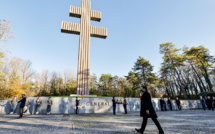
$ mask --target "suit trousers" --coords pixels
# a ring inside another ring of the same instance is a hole
[[[163,130],[160,124],[157,119],[158,118],[151,118],[153,122],[154,122],[157,127],[159,131],[159,132],[163,132]],[[148,117],[143,117],[143,120],[141,128],[141,132],[144,132],[147,124]]]
[[[24,116],[23,115],[23,107],[20,107],[20,117]]]
[[[76,114],[78,114],[78,106],[76,106]]]

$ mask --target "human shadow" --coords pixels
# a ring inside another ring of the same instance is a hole
[[[11,112],[11,107],[10,102],[12,101],[7,101],[5,104],[1,105],[4,109],[5,114],[10,114]],[[4,102],[3,101],[3,103],[4,103]]]
[[[71,113],[75,113],[76,109],[76,103],[75,105],[76,101],[74,104],[73,99],[74,98],[70,98],[68,99],[70,106],[68,110],[68,113],[71,114]],[[68,103],[67,102],[67,104],[68,104]]]
[[[78,113],[86,113],[86,108],[87,107],[83,106],[79,109]]]
[[[32,116],[34,109],[34,101],[33,98],[30,102],[29,100],[29,112]],[[36,106],[35,105],[35,107],[36,107]]]
[[[68,102],[65,102],[64,98],[61,98],[61,102],[59,106],[59,110],[60,114],[65,114],[66,112],[66,110]]]

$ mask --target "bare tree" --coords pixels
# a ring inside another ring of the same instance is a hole
[[[24,83],[28,82],[30,78],[34,75],[34,73],[31,68],[32,63],[30,62],[32,61],[26,60],[28,61],[23,61],[21,70],[21,74],[23,83]]]
[[[12,26],[10,26],[10,23],[6,20],[1,20],[0,18],[0,41],[6,41],[10,39],[14,38],[14,36],[12,32],[11,33]]]

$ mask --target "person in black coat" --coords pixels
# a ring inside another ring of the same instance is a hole
[[[178,110],[181,110],[181,104],[179,98],[177,97],[175,102],[178,108]]]
[[[162,98],[160,98],[160,103],[161,111],[164,111],[163,102]]]
[[[170,110],[172,111],[172,105],[171,98],[169,96],[167,103],[168,105]]]
[[[113,104],[113,115],[116,115],[116,103],[114,95],[112,100]]]
[[[76,98],[76,114],[78,114],[78,109],[80,101],[80,99],[79,101],[77,96]]]
[[[23,108],[25,107],[26,99],[25,94],[23,94],[22,97],[23,98],[19,101],[17,102],[20,103],[21,101],[20,108],[20,114],[19,118],[22,118],[23,114]]]
[[[158,118],[156,113],[154,109],[151,101],[151,97],[149,91],[148,93],[147,88],[146,86],[143,86],[142,85],[141,90],[143,93],[141,100],[141,103],[140,116],[143,117],[143,121],[142,124],[141,129],[135,129],[136,131],[142,133],[140,134],[144,134],[143,133],[147,124],[148,117],[149,118],[151,118],[157,127],[159,131],[159,134],[164,134],[164,132],[160,124],[157,119]]]
[[[207,103],[208,110],[212,110],[210,109],[214,110],[213,106],[213,102],[211,98],[210,97],[209,95],[206,101],[206,105]]]

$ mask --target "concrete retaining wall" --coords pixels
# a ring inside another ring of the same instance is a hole
[[[112,113],[112,98],[85,98],[80,100],[79,113]],[[75,98],[62,98],[54,97],[56,98],[52,98],[53,102],[52,110],[51,113],[56,114],[70,114],[75,113]],[[127,98],[128,104],[127,108],[129,113],[130,112],[136,112],[140,111],[140,99],[138,98]],[[188,101],[181,101],[182,110],[183,109],[195,109],[202,108],[199,101],[190,100]],[[0,114],[10,114],[10,100],[0,100]],[[35,107],[36,103],[35,102],[37,98],[35,97],[29,97],[30,106],[29,107],[28,114],[35,114]],[[41,97],[42,101],[41,112],[42,114],[46,114],[47,103],[48,97]],[[153,98],[152,101],[154,107],[156,111],[160,110],[160,106],[159,99],[157,98]],[[124,112],[124,110],[122,104],[117,104],[116,112],[118,113],[120,112]],[[19,113],[19,105],[17,105],[17,113]],[[173,109],[175,109],[175,102],[173,102]]]

